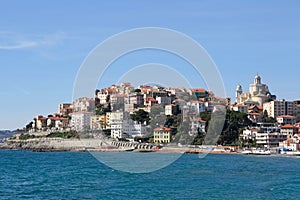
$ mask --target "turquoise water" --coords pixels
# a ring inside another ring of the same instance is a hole
[[[209,155],[202,159],[195,154],[185,154],[175,162],[165,168],[151,173],[133,174],[123,172],[112,169],[100,163],[89,153],[66,152],[48,153],[41,153],[26,151],[2,151],[0,153],[0,199],[299,199],[300,191],[300,158],[292,157],[268,157],[233,155]]]

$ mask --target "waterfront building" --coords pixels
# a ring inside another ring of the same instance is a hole
[[[88,112],[83,111],[79,112],[74,112],[70,114],[71,118],[70,125],[70,127],[72,130],[81,131],[89,130],[90,128],[90,119],[92,115],[92,112]]]
[[[286,124],[282,126],[281,127],[280,133],[283,134],[287,135],[289,137],[287,138],[292,138],[294,135],[298,133],[298,127],[295,126],[290,124]]]
[[[250,106],[254,105],[258,105],[263,106],[264,103],[276,99],[276,96],[271,94],[267,85],[266,84],[262,84],[261,79],[262,78],[258,75],[256,75],[254,79],[254,83],[249,85],[249,92],[243,93],[242,86],[240,85],[237,86],[236,91],[236,96],[235,94],[237,104],[244,104]]]
[[[161,127],[155,128],[154,131],[154,143],[161,143],[165,144],[170,143],[171,139],[171,128],[168,128],[163,126]]]
[[[126,138],[130,138],[141,137],[146,133],[146,125],[141,123],[136,122],[130,119],[126,120],[123,123],[122,131]]]

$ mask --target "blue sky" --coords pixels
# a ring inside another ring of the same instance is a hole
[[[21,128],[36,115],[56,112],[58,103],[72,101],[73,84],[78,70],[81,64],[90,51],[101,42],[110,36],[129,29],[143,27],[161,27],[173,29],[189,35],[205,48],[216,64],[223,78],[227,95],[233,97],[236,86],[239,82],[246,91],[249,84],[253,82],[253,78],[258,72],[262,77],[262,81],[268,84],[272,93],[276,94],[278,98],[291,100],[300,99],[299,90],[300,81],[299,77],[300,67],[300,3],[296,1],[239,1],[224,0],[158,1],[89,1],[77,0],[47,1],[29,0],[25,1],[3,0],[0,7],[0,94],[1,102],[0,129],[10,129]],[[155,62],[182,67],[186,64],[173,56],[157,52],[145,51],[121,59],[114,64],[115,72],[121,66],[133,67],[144,63]],[[100,84],[105,86],[118,80],[119,74],[114,76],[109,74],[106,82]],[[200,77],[198,82],[191,72],[190,79],[199,87],[206,87]]]

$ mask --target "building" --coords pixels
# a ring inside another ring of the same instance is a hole
[[[73,109],[72,108],[72,104],[70,103],[61,103],[63,104],[59,104],[58,107],[58,114],[65,116],[68,116],[71,112],[72,114]]]
[[[204,134],[206,132],[205,129],[206,125],[206,121],[205,121],[201,119],[195,118],[197,119],[193,119],[191,125],[191,135],[196,135],[200,133],[200,134]]]
[[[128,95],[128,99],[126,103],[131,104],[133,104],[137,106],[143,106],[144,104],[144,95],[140,93],[136,93]]]
[[[206,108],[205,107],[205,103],[197,100],[191,100],[193,101],[189,101],[187,104],[188,107],[189,105],[190,112],[193,113],[198,114],[204,112],[205,112]]]
[[[290,124],[294,125],[296,122],[296,118],[295,116],[287,115],[281,115],[276,118],[278,123],[282,125],[289,124]]]
[[[111,130],[111,137],[114,138],[123,138],[123,129],[124,113],[122,112],[118,112],[119,111],[115,112],[110,112],[106,113],[106,122],[107,120],[106,128]]]
[[[281,127],[280,133],[283,134],[287,135],[289,137],[287,138],[291,138],[296,134],[298,134],[298,127],[295,126],[290,124],[286,124],[282,126]]]
[[[130,138],[141,137],[146,133],[146,125],[144,124],[138,123],[130,119],[123,121],[123,129],[122,127],[123,134],[126,138]]]
[[[81,131],[89,130],[90,128],[90,119],[92,115],[92,113],[90,112],[86,112],[80,111],[82,112],[74,112],[70,114],[71,118],[70,125],[70,127],[72,130]]]
[[[161,127],[155,128],[154,131],[154,143],[161,143],[165,144],[170,143],[171,139],[171,128],[168,128],[163,126]]]
[[[80,98],[74,101],[72,105],[73,109],[73,112],[93,112],[91,111],[95,110],[95,99],[93,98],[81,97],[83,98]]]
[[[298,112],[298,107],[295,101],[276,100],[275,100],[263,104],[263,110],[267,112],[269,117],[272,117],[276,119],[278,116],[283,115],[288,115],[297,116]]]
[[[244,113],[248,114],[248,106],[247,105],[239,104],[235,104],[237,105],[233,105],[232,108],[233,111]]]
[[[105,130],[106,128],[106,123],[107,123],[106,119],[106,115],[93,115],[95,116],[91,116],[90,121],[90,128],[93,130]]]
[[[209,94],[208,95],[208,91],[207,91],[203,88],[191,88],[189,91],[189,92],[193,99],[194,96],[197,100],[207,98]]]
[[[144,105],[147,106],[151,107],[158,104],[158,102],[155,98],[151,97],[146,97],[145,100]]]
[[[64,117],[63,117],[60,115],[56,115],[48,117],[47,122],[47,126],[49,129],[56,130],[64,130],[68,128],[69,124],[68,122],[69,122],[68,118]]]
[[[33,124],[33,126],[32,124],[34,130],[37,131],[43,131],[47,130],[47,122],[48,118],[41,115],[37,116],[35,119],[34,117]]]
[[[254,83],[249,85],[249,92],[243,93],[242,86],[240,85],[237,86],[236,91],[236,96],[235,94],[237,104],[244,104],[249,106],[254,105],[258,105],[262,106],[265,103],[276,99],[276,96],[271,94],[267,85],[266,84],[262,84],[261,79],[262,78],[258,75],[256,75],[254,79]]]
[[[165,105],[165,115],[171,115],[169,116],[173,115],[177,115],[178,114],[178,110],[179,110],[178,106],[174,104],[168,104],[170,105]]]
[[[121,110],[123,111],[124,107],[125,97],[127,95],[121,94],[114,94],[110,96],[110,101],[112,110],[114,111]]]
[[[165,97],[157,96],[156,99],[158,103],[158,104],[163,105],[171,104],[171,103],[173,99],[172,97],[168,96]]]

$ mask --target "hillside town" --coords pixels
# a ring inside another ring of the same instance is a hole
[[[238,145],[246,147],[276,148],[280,147],[283,150],[300,151],[300,100],[288,101],[278,98],[271,93],[267,85],[263,84],[260,75],[255,75],[253,83],[249,85],[249,92],[244,92],[241,85],[237,85],[234,103],[230,98],[218,97],[211,91],[201,88],[167,88],[155,85],[141,85],[136,88],[129,83],[124,83],[96,90],[94,98],[82,97],[71,103],[65,103],[59,104],[57,113],[46,116],[38,115],[25,127],[25,131],[31,134],[36,134],[48,132],[71,131],[84,132],[94,136],[99,133],[116,141],[141,142],[148,142],[158,144],[168,144],[172,142],[183,144],[187,144],[184,134],[198,140],[195,144],[201,145],[205,136],[209,122],[209,114],[221,108],[225,108],[230,115],[228,121],[232,121],[233,125],[227,125],[228,131],[223,130],[219,144],[226,145]],[[239,115],[243,123],[239,126],[234,125]]]

